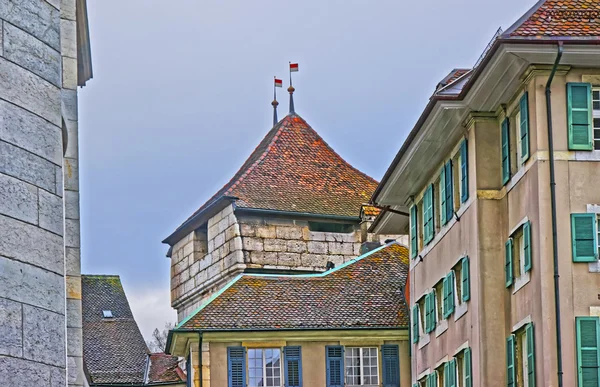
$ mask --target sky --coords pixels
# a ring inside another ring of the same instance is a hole
[[[119,274],[141,331],[148,338],[154,328],[176,320],[169,296],[170,262],[165,256],[168,247],[160,242],[228,181],[272,126],[273,76],[284,79],[284,89],[278,89],[280,119],[288,112],[288,61],[299,63],[299,72],[294,74],[295,109],[346,161],[379,181],[425,106],[437,83],[453,68],[471,68],[499,27],[507,28],[532,6],[536,0],[503,0],[501,4],[488,0],[427,0],[409,2],[396,0],[277,0],[87,0],[94,76],[79,93],[80,170],[83,274]]]

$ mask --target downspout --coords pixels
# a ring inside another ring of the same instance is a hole
[[[202,352],[202,344],[203,336],[202,331],[198,331],[199,341],[199,354],[198,352],[199,360],[199,375],[200,387],[203,387],[203,381]]]
[[[554,274],[555,306],[556,326],[557,354],[557,363],[558,387],[563,387],[562,350],[562,340],[560,312],[559,271],[559,267],[557,241],[557,227],[555,179],[552,120],[551,103],[551,85],[557,68],[561,59],[563,52],[563,47],[562,42],[558,42],[558,51],[555,62],[546,85],[545,93],[546,97],[547,121],[548,141],[550,179],[551,209],[552,232],[553,252]]]

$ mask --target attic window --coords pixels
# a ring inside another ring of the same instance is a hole
[[[103,313],[103,317],[106,318],[114,318],[113,314],[111,310],[103,310],[102,313]]]
[[[350,233],[354,231],[354,227],[353,224],[337,223],[315,222],[308,222],[309,228],[310,231],[323,232],[346,233]]]

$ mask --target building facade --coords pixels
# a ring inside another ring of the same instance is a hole
[[[411,256],[410,273],[413,385],[420,386],[557,386],[561,377],[564,386],[598,386],[600,378],[600,302],[596,293],[600,285],[598,254],[598,229],[600,166],[600,25],[598,21],[600,1],[540,1],[516,23],[496,38],[475,68],[454,71],[440,84],[373,196],[374,203],[396,210],[379,215],[371,229],[387,233],[409,231]]]
[[[376,245],[389,237],[369,235],[367,230],[378,210],[364,205],[376,187],[377,182],[348,164],[297,114],[291,113],[273,127],[240,169],[229,182],[163,242],[170,246],[168,255],[171,259],[171,300],[180,321],[187,317],[212,295],[241,273],[301,274],[321,272],[329,265],[338,266],[359,256],[362,242],[372,242]]]
[[[85,382],[82,357],[82,345],[79,214],[77,86],[83,86],[92,76],[85,0],[1,0],[0,5],[0,326],[0,386],[83,386]]]
[[[187,358],[188,387],[230,386],[276,386],[297,387],[308,386],[347,387],[370,386],[407,387],[411,385],[408,327],[409,314],[404,292],[408,270],[408,249],[394,241],[326,272],[317,274],[287,275],[241,274],[170,332],[167,347],[168,353]]]

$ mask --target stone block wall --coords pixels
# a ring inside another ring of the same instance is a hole
[[[0,0],[0,386],[33,386],[48,387],[83,386],[81,330],[78,167],[77,158],[77,51],[75,11],[75,0]],[[67,137],[66,158],[63,141]]]

